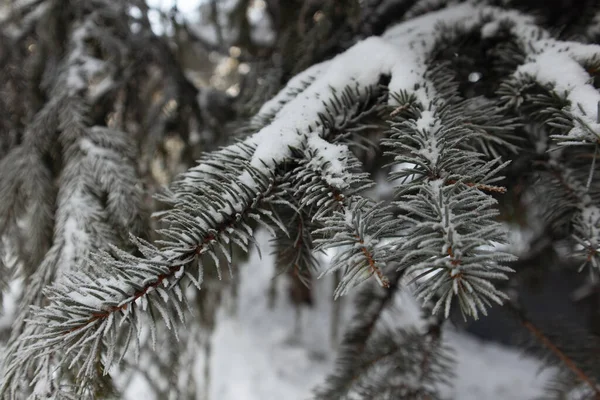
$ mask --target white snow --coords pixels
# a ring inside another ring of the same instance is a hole
[[[19,310],[18,311],[19,300],[23,292],[23,278],[16,278],[11,280],[8,287],[2,294],[2,301],[0,317],[0,332],[6,332],[10,330]]]
[[[533,60],[520,66],[516,73],[534,76],[537,81],[544,85],[552,85],[554,90],[560,97],[565,96],[570,103],[567,110],[574,116],[580,118],[582,122],[577,122],[569,134],[574,139],[587,139],[595,142],[600,136],[600,126],[598,112],[598,105],[600,101],[600,95],[594,86],[590,84],[590,76],[576,59],[580,52],[567,52],[564,46],[551,46],[555,44],[550,41],[551,49],[544,49],[541,54],[533,56]],[[600,46],[590,47],[586,49],[588,58],[595,54],[600,54]],[[590,135],[590,129],[596,134]],[[543,47],[543,43],[536,47]]]
[[[581,221],[582,225],[586,228],[585,234],[587,235],[586,239],[590,242],[590,246],[594,248],[598,246],[598,238],[600,238],[600,208],[592,204],[581,207]]]
[[[68,57],[68,67],[63,74],[62,80],[70,94],[74,94],[88,87],[88,94],[92,98],[96,98],[100,96],[112,86],[113,82],[107,71],[108,64],[99,59],[92,57],[87,54],[85,40],[89,38],[95,28],[94,24],[91,20],[87,20],[72,32],[72,45],[73,49]],[[89,88],[87,84],[96,79],[97,83],[92,84]]]
[[[404,90],[414,93],[424,106],[430,106],[433,90],[424,80],[425,64],[425,57],[433,46],[436,38],[437,23],[443,20],[449,23],[465,22],[474,23],[474,9],[470,4],[446,9],[400,25],[390,30],[382,37],[370,37],[359,42],[343,53],[326,62],[314,66],[299,74],[290,81],[289,87],[299,87],[301,82],[315,78],[308,87],[291,99],[285,89],[260,109],[259,116],[277,110],[274,120],[246,141],[257,147],[252,159],[252,165],[258,168],[270,167],[288,157],[290,148],[299,148],[309,135],[318,135],[317,123],[320,114],[325,112],[325,104],[332,102],[334,92],[341,93],[345,87],[353,82],[358,82],[362,90],[377,83],[382,74],[392,75],[389,87],[392,92]],[[280,108],[281,100],[290,100]],[[366,62],[357,62],[357,60],[369,60]]]
[[[331,294],[332,281],[327,278],[315,282],[315,308],[302,308],[299,326],[300,331],[296,330],[294,308],[288,299],[287,283],[284,278],[279,279],[277,299],[272,310],[268,304],[268,292],[275,273],[274,258],[267,254],[268,236],[262,231],[257,238],[263,250],[263,259],[253,252],[248,263],[240,268],[238,297],[235,315],[230,315],[224,306],[218,313],[216,327],[212,340],[210,399],[228,400],[305,399],[310,393],[310,389],[317,385],[333,366],[334,356],[331,350],[329,338],[329,321],[332,301]]]
[[[156,396],[152,389],[148,383],[145,379],[140,373],[137,373],[132,376],[130,381],[123,395],[125,399],[130,400],[136,399],[155,400]]]
[[[283,106],[276,115],[272,123],[262,129],[248,140],[257,147],[252,159],[252,165],[258,168],[263,168],[263,163],[270,167],[289,156],[290,147],[300,148],[312,128],[316,128],[316,123],[319,119],[319,114],[324,111],[324,103],[333,99],[333,90],[342,91],[346,85],[354,80],[360,82],[363,87],[376,84],[381,73],[388,72],[395,62],[402,64],[400,59],[395,60],[390,55],[396,54],[394,47],[379,38],[374,37],[363,40],[345,52],[335,57],[321,72],[319,78],[315,80],[302,92]],[[356,63],[355,60],[364,58],[373,61],[368,63]],[[315,70],[310,69],[298,77],[308,79],[307,73]]]
[[[500,21],[510,24],[510,31],[517,39],[521,43],[521,47],[528,53],[526,63],[520,66],[515,73],[516,76],[529,75],[542,85],[551,85],[558,96],[565,97],[571,103],[566,109],[578,120],[568,135],[575,140],[597,141],[600,134],[600,120],[598,114],[598,105],[600,101],[600,95],[590,82],[590,77],[581,64],[585,61],[596,58],[600,55],[600,46],[593,44],[584,44],[576,42],[558,41],[551,38],[548,32],[536,27],[531,17],[522,15],[514,11],[498,11],[491,7],[484,7],[485,13],[496,14],[496,19],[484,25],[481,32],[483,36],[487,37],[496,33],[500,26]]]
[[[351,153],[347,146],[343,144],[334,144],[329,142],[317,135],[313,135],[308,138],[307,143],[308,148],[316,152],[316,156],[309,163],[309,167],[320,170],[323,177],[328,184],[339,189],[347,187],[346,179],[347,166],[346,161]]]
[[[418,130],[425,130],[433,128],[437,124],[439,123],[439,120],[435,117],[433,112],[429,110],[428,110],[421,112],[421,116],[417,119],[416,124]]]
[[[497,35],[499,31],[501,26],[501,22],[499,20],[495,20],[487,23],[483,26],[481,30],[481,34],[482,38],[486,39],[487,38],[492,38]]]

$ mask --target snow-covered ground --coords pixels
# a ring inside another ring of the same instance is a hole
[[[328,277],[316,282],[316,296],[313,308],[303,308],[300,329],[296,328],[294,308],[288,299],[283,280],[278,288],[279,295],[273,308],[269,307],[267,294],[274,272],[273,258],[264,251],[261,259],[255,251],[247,263],[241,267],[237,277],[240,283],[236,314],[232,315],[223,307],[218,314],[217,327],[212,338],[210,400],[267,400],[272,399],[301,400],[310,398],[312,389],[332,370],[335,359],[335,351],[330,344],[329,336],[331,308],[331,281]],[[449,329],[443,335],[454,350],[457,363],[456,377],[453,381],[454,386],[443,393],[450,399],[470,400],[531,399],[540,395],[548,373],[539,373],[540,365],[535,359],[525,358],[519,351],[493,343],[488,343]],[[405,308],[402,319],[409,321],[416,315],[415,304],[409,299],[404,299]],[[265,233],[260,233],[257,240],[266,248],[268,239]],[[345,298],[344,320],[350,315],[349,301]]]
[[[247,263],[240,268],[237,277],[240,281],[236,311],[235,315],[228,314],[224,306],[218,313],[216,328],[212,340],[213,349],[211,362],[210,400],[298,399],[306,398],[314,386],[320,383],[323,378],[333,367],[334,356],[330,342],[330,320],[332,301],[332,278],[329,276],[317,282],[315,289],[314,308],[303,307],[299,325],[296,321],[296,312],[288,298],[285,279],[278,279],[277,296],[274,307],[270,308],[268,302],[268,293],[275,270],[273,257],[266,252],[268,239],[264,232],[257,238],[262,250],[262,260],[255,251]]]

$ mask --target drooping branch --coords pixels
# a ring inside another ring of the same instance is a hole
[[[535,324],[528,318],[522,308],[517,305],[513,300],[506,303],[507,308],[536,340],[540,344],[562,363],[563,366],[569,370],[583,383],[592,391],[596,399],[600,399],[600,386],[592,376],[581,368],[566,352]]]

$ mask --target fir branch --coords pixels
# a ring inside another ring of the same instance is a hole
[[[47,114],[63,101],[47,136],[20,166],[29,169],[37,182],[53,176],[46,169],[32,167],[59,146],[62,156],[54,243],[30,285],[28,301],[37,303],[11,356],[2,390],[16,392],[10,381],[33,372],[36,385],[56,371],[64,373],[57,382],[74,380],[73,393],[90,395],[89,385],[123,357],[131,341],[140,340],[144,315],[150,317],[150,338],[156,340],[156,316],[178,335],[178,321],[183,320],[181,285],[188,280],[201,287],[206,257],[213,258],[219,278],[223,263],[231,270],[233,245],[248,252],[257,222],[281,237],[280,244],[293,246],[289,262],[301,269],[314,265],[313,249],[339,248],[328,272],[344,270],[336,298],[373,275],[383,287],[392,291],[396,284],[391,267],[416,276],[418,294],[447,315],[456,296],[463,313],[478,317],[492,302],[501,303],[505,296],[490,282],[505,278],[510,269],[501,264],[513,258],[494,247],[507,239],[496,219],[496,195],[504,193],[498,174],[506,164],[500,161],[498,147],[517,149],[508,144],[509,132],[524,122],[503,119],[510,107],[500,110],[496,100],[457,98],[458,89],[443,71],[428,66],[445,33],[504,39],[517,42],[525,55],[520,66],[502,89],[508,104],[535,120],[551,116],[549,126],[563,144],[592,142],[598,131],[585,92],[596,98],[583,70],[597,48],[553,40],[527,16],[493,7],[459,4],[392,28],[383,35],[360,41],[345,52],[300,74],[278,95],[264,106],[249,126],[245,140],[205,156],[199,165],[186,171],[162,197],[171,209],[161,213],[160,240],[152,244],[134,237],[135,255],[110,245],[128,228],[139,224],[135,169],[129,162],[121,172],[120,160],[133,158],[121,131],[90,125],[109,116],[103,111],[94,111],[99,102],[114,95],[121,53],[127,47],[99,27],[111,14],[109,8],[90,13],[87,5],[68,15],[77,21],[70,33],[74,41],[65,44],[65,58],[47,83],[54,105],[42,108]],[[437,324],[424,332],[375,329],[382,304],[360,326],[364,342],[349,350],[357,352],[350,388],[366,397],[435,396],[443,357]],[[383,142],[393,157],[391,177],[397,184],[397,201],[391,206],[364,198],[361,191],[373,184],[350,149],[370,146],[372,135],[391,135]],[[576,232],[591,261],[596,261],[599,213],[592,207],[594,195],[581,212]],[[5,235],[15,230],[19,187],[33,194],[19,179],[0,180],[0,192],[12,196],[6,210],[0,210],[0,218],[9,222]],[[543,70],[555,58],[576,75],[563,86],[555,71]],[[72,223],[84,225],[87,230],[80,244],[73,239]],[[41,197],[31,201],[41,215],[48,211],[49,202]],[[181,85],[182,72],[171,65],[162,67]],[[379,121],[385,111],[389,116],[390,130],[382,133]],[[6,165],[25,153],[24,146],[12,150]],[[294,227],[287,230],[278,212],[283,208]],[[160,109],[171,100],[168,93],[154,104]],[[90,206],[78,211],[72,202],[83,199]],[[182,84],[179,99],[195,92]],[[95,52],[114,53],[114,57],[96,57]],[[120,33],[130,31],[127,18]],[[592,178],[585,189],[595,190]]]
[[[384,265],[380,261],[383,257],[378,249],[379,239],[386,236],[391,229],[390,222],[392,218],[385,208],[380,204],[373,203],[366,199],[353,198],[349,202],[348,210],[339,211],[328,217],[323,218],[322,222],[326,226],[314,232],[316,234],[324,234],[328,237],[316,241],[317,249],[332,248],[347,246],[347,248],[342,248],[334,257],[329,268],[325,273],[331,273],[339,269],[344,269],[344,274],[340,283],[334,294],[335,297],[341,296],[371,276],[375,277],[378,283],[385,288],[389,288],[389,279],[381,272]]]
[[[3,200],[0,204],[0,235],[15,238],[22,238],[22,242],[13,243],[17,250],[18,256],[22,261],[26,277],[33,272],[49,246],[53,222],[53,206],[52,202],[55,194],[52,184],[52,174],[43,161],[45,154],[51,150],[53,140],[55,140],[59,122],[57,116],[64,105],[64,101],[53,101],[46,105],[37,115],[24,134],[24,143],[20,146],[16,147],[0,161],[0,167],[4,172],[0,178],[0,194]],[[35,226],[37,229],[27,229],[27,235],[18,228],[18,220],[23,218],[28,226]],[[5,271],[4,276],[12,275]]]
[[[586,383],[594,392],[596,398],[600,398],[600,387],[567,356],[533,324],[529,321],[525,319],[521,319],[523,326],[531,332],[536,338],[562,361],[565,365],[568,368],[582,381]]]
[[[296,170],[296,192],[300,199],[300,206],[308,210],[313,219],[322,227],[314,230],[312,234],[318,237],[315,241],[317,251],[326,249],[342,247],[334,259],[331,267],[324,273],[330,273],[342,269],[344,273],[334,295],[340,296],[369,277],[374,276],[382,287],[389,287],[389,282],[383,273],[377,248],[378,240],[391,234],[391,215],[386,208],[367,199],[363,199],[357,194],[373,184],[364,173],[360,172],[360,164],[344,145],[329,145],[322,139],[315,136],[308,140],[304,159]]]
[[[582,364],[581,360],[576,360],[573,356],[573,349],[557,341],[557,339],[566,334],[567,330],[564,330],[564,322],[560,324],[560,328],[554,327],[550,331],[542,329],[529,319],[523,309],[513,301],[506,302],[506,307],[518,320],[522,325],[536,340],[537,345],[544,348],[565,368],[576,377],[576,379],[587,386],[594,398],[600,398],[600,386],[597,382],[597,366],[596,358],[586,352],[581,356],[592,360],[591,365],[587,365],[587,368],[582,368]],[[589,343],[592,352],[598,351],[598,339],[593,337],[587,337],[583,338],[579,337],[579,340],[584,340]],[[570,334],[579,333],[571,331]],[[578,348],[582,343],[577,343]]]
[[[231,183],[217,192],[206,191],[203,198],[193,199],[203,205],[210,196],[235,193],[238,200],[244,199],[240,205],[216,203],[212,209],[202,210],[192,207],[206,223],[196,228],[197,243],[188,234],[184,237],[186,244],[164,241],[162,250],[142,240],[135,240],[143,257],[138,257],[112,247],[113,255],[101,252],[90,260],[90,265],[80,272],[64,276],[49,288],[46,295],[50,302],[48,306],[35,309],[31,323],[38,327],[35,333],[23,339],[24,344],[17,352],[16,363],[23,359],[44,357],[57,354],[57,348],[64,349],[64,353],[59,355],[63,365],[82,364],[76,378],[81,380],[94,375],[94,360],[103,353],[103,366],[105,374],[113,363],[123,357],[131,338],[138,335],[141,328],[140,312],[146,309],[161,316],[169,329],[176,329],[175,320],[165,311],[171,303],[178,311],[179,318],[183,317],[180,307],[175,304],[183,299],[178,284],[184,275],[199,287],[202,281],[202,267],[199,255],[210,255],[219,266],[217,251],[224,252],[230,265],[231,260],[223,244],[234,242],[245,248],[252,232],[248,225],[248,219],[273,219],[271,212],[261,207],[261,203],[268,203],[277,186],[271,178],[263,176],[257,172],[253,175],[255,184],[260,184],[252,190],[240,183]],[[185,210],[177,209],[164,218],[172,222],[171,237],[181,239],[176,228],[184,220]],[[194,263],[199,263],[198,279],[192,276],[189,270]],[[118,339],[124,335],[128,338],[123,348],[118,348]],[[8,371],[15,370],[18,365],[10,364]],[[178,298],[173,298],[167,291],[174,291]],[[155,338],[154,321],[150,326]],[[245,171],[253,171],[247,165]],[[229,206],[228,211],[221,206]]]
[[[323,227],[313,231],[313,235],[319,237],[315,241],[317,251],[327,249],[340,248],[334,257],[329,268],[320,275],[329,274],[339,270],[343,271],[342,278],[334,294],[336,298],[345,294],[351,289],[370,277],[373,276],[382,287],[388,288],[390,284],[382,270],[384,266],[382,262],[384,256],[381,252],[379,244],[380,239],[389,237],[393,232],[392,224],[393,218],[388,208],[384,207],[382,203],[376,203],[368,199],[353,196],[343,202],[343,206],[327,215],[321,217],[318,221]]]
[[[563,157],[570,158],[568,154],[562,157],[556,152],[553,159],[546,162],[539,162],[535,164],[542,167],[550,174],[564,194],[557,197],[558,190],[552,190],[555,198],[549,205],[551,213],[542,215],[545,220],[554,223],[557,218],[566,215],[566,222],[572,226],[571,236],[576,244],[573,254],[581,260],[581,269],[588,265],[596,269],[600,267],[600,211],[596,205],[597,195],[584,181],[588,177],[571,161],[564,162]],[[573,156],[577,156],[576,152]]]
[[[50,83],[52,99],[36,118],[37,122],[32,128],[40,128],[37,124],[50,123],[42,128],[50,130],[48,136],[32,129],[28,133],[34,156],[41,158],[52,151],[56,140],[64,163],[58,182],[56,221],[53,244],[31,278],[22,300],[25,305],[16,319],[5,357],[4,376],[0,393],[14,395],[18,391],[28,392],[33,389],[33,395],[58,395],[65,390],[69,391],[68,371],[57,364],[55,354],[50,353],[36,354],[26,351],[33,338],[40,333],[40,326],[33,321],[30,306],[37,307],[44,305],[48,298],[42,289],[69,272],[84,268],[84,261],[92,251],[103,249],[114,243],[128,230],[139,233],[142,210],[139,189],[136,184],[138,178],[133,163],[134,154],[124,133],[99,127],[90,127],[88,120],[90,110],[87,106],[98,98],[86,84],[99,73],[106,73],[106,64],[89,54],[86,42],[97,33],[93,12],[85,16],[82,22],[74,28],[69,51]],[[103,380],[89,379],[74,391],[80,394],[93,392],[92,388],[102,384]],[[98,360],[91,357],[88,368],[91,373]],[[85,98],[84,89],[90,89]],[[40,219],[47,213],[40,212]],[[44,201],[53,201],[52,196]],[[106,205],[102,199],[106,194]]]
[[[485,315],[491,301],[501,304],[506,297],[488,281],[495,279],[507,279],[506,272],[512,272],[510,268],[499,265],[498,261],[507,261],[513,259],[510,255],[495,251],[484,250],[490,243],[503,241],[503,231],[490,218],[498,213],[489,207],[495,202],[476,188],[469,188],[459,184],[443,186],[441,179],[422,186],[418,194],[413,196],[407,196],[408,202],[396,204],[406,213],[398,216],[409,225],[406,233],[407,239],[399,250],[401,256],[401,266],[411,272],[423,273],[416,278],[418,284],[417,295],[427,301],[431,299],[439,292],[440,296],[433,311],[437,313],[443,306],[445,315],[449,315],[452,297],[457,295],[461,311],[465,314],[477,318],[479,310]]]
[[[438,391],[440,385],[448,384],[449,371],[452,362],[448,350],[441,342],[439,320],[422,327],[413,326],[402,329],[395,329],[384,324],[381,317],[384,310],[388,309],[393,298],[397,295],[397,279],[393,279],[390,289],[383,291],[370,288],[362,291],[357,300],[357,311],[353,324],[346,333],[338,355],[335,372],[328,377],[325,384],[315,390],[316,399],[393,398],[421,399],[441,397]]]
[[[521,33],[512,29],[520,39],[522,48],[528,56],[525,63],[519,66],[511,78],[502,84],[498,94],[506,100],[507,106],[516,108],[534,116],[552,129],[557,130],[552,136],[560,146],[591,144],[598,142],[598,104],[600,97],[591,83],[590,75],[585,66],[598,57],[600,46],[570,42],[562,42],[550,39],[534,42]],[[556,69],[552,65],[561,65],[561,70]],[[528,107],[534,111],[527,112]]]
[[[318,270],[318,261],[314,254],[314,249],[313,238],[311,233],[313,225],[307,212],[296,205],[296,208],[285,207],[284,211],[280,213],[287,229],[288,235],[280,232],[273,240],[274,252],[277,258],[277,265],[281,267],[281,271],[290,270],[293,275],[298,278],[300,282],[308,288],[311,288],[311,282],[312,274]],[[291,195],[287,200],[291,203],[295,201]]]
[[[485,162],[482,154],[468,148],[467,141],[475,135],[468,125],[463,124],[456,110],[462,103],[448,104],[442,95],[426,104],[418,103],[417,98],[401,93],[392,95],[405,106],[403,111],[396,113],[391,122],[392,135],[384,143],[391,151],[387,152],[395,158],[390,178],[399,182],[396,191],[399,200],[394,204],[403,212],[398,216],[405,224],[402,236],[406,238],[400,245],[389,245],[389,259],[399,258],[401,266],[416,274],[417,295],[427,302],[440,293],[433,311],[437,313],[443,306],[445,315],[449,315],[452,298],[457,295],[462,313],[477,318],[479,312],[485,313],[490,301],[500,304],[505,296],[489,282],[493,279],[507,279],[506,272],[511,272],[510,268],[502,266],[499,262],[511,260],[511,255],[484,249],[492,243],[506,241],[505,235],[498,224],[491,219],[498,213],[492,208],[496,201],[482,191],[503,192],[503,189],[489,184],[502,178],[496,175],[505,165],[496,160]]]
[[[69,160],[60,179],[60,189],[58,195],[58,205],[54,244],[33,276],[22,301],[27,305],[40,306],[49,299],[42,289],[68,272],[85,268],[84,263],[90,252],[96,249],[106,249],[110,244],[117,243],[119,235],[126,229],[136,229],[134,222],[140,219],[140,202],[139,193],[135,186],[135,168],[127,163],[118,139],[119,132],[90,128],[70,126],[76,123],[70,120],[67,137],[74,135],[81,135],[79,139],[71,143],[65,151]],[[21,351],[33,337],[39,333],[40,327],[28,318],[34,318],[27,307],[17,318],[6,360],[5,379],[2,390],[6,390],[8,384],[19,384],[11,379],[22,379],[37,363],[36,357],[30,355],[22,357]],[[95,193],[89,190],[95,187],[110,193],[107,208],[102,205]],[[112,218],[107,215],[113,202],[120,210],[112,210]],[[49,378],[38,375],[33,379],[34,383]],[[100,140],[106,140],[113,148],[101,146]],[[48,360],[41,362],[50,364],[55,355],[47,354]]]

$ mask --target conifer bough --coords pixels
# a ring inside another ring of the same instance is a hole
[[[159,318],[177,337],[186,313],[184,282],[202,288],[206,266],[214,264],[220,279],[222,263],[232,272],[232,249],[250,250],[258,224],[271,231],[276,241],[295,238],[287,256],[295,269],[319,269],[312,251],[336,249],[332,261],[323,274],[339,271],[342,275],[334,296],[342,296],[371,277],[385,290],[396,290],[402,275],[415,284],[415,294],[437,315],[449,316],[454,303],[465,317],[479,318],[494,303],[501,304],[509,298],[496,285],[507,278],[516,257],[506,250],[507,232],[498,220],[497,198],[508,191],[501,184],[509,152],[520,152],[513,133],[538,120],[550,136],[548,165],[554,168],[575,207],[569,218],[584,266],[599,269],[600,213],[594,188],[595,149],[588,176],[567,168],[565,157],[580,146],[598,146],[600,94],[589,78],[600,57],[600,46],[553,39],[532,17],[513,10],[471,3],[448,6],[393,25],[380,36],[367,37],[329,60],[315,64],[294,77],[247,124],[257,129],[237,142],[204,155],[198,164],[180,175],[159,197],[169,208],[156,214],[160,221],[159,238],[154,244],[136,236],[142,228],[133,230],[129,243],[135,245],[135,251],[125,251],[115,238],[141,217],[135,166],[119,162],[134,159],[124,133],[88,122],[94,105],[116,85],[119,69],[114,58],[99,59],[88,43],[107,39],[101,31],[103,11],[82,10],[83,19],[71,33],[71,42],[52,81],[54,98],[39,111],[31,126],[49,121],[58,135],[65,164],[60,177],[53,246],[40,260],[25,296],[33,308],[25,314],[11,338],[3,367],[2,394],[12,398],[30,389],[34,395],[64,393],[93,397],[92,382],[122,361],[130,347],[140,348],[140,338],[148,334],[155,346]],[[356,377],[343,370],[321,396],[380,393],[380,398],[438,396],[432,383],[449,361],[439,340],[441,319],[424,330],[388,330],[363,327],[364,352],[354,358]],[[437,62],[442,43],[463,36],[474,36],[482,41],[511,43],[513,51],[500,54],[502,78],[493,97],[462,97],[450,64]],[[35,166],[50,143],[37,143],[33,133],[1,161],[7,167],[29,146],[37,150],[25,159],[27,176],[1,177],[0,194],[13,194],[30,179],[44,182]],[[395,190],[392,203],[368,197],[376,183],[365,169],[360,155],[381,147],[391,163],[386,167]],[[34,218],[47,227],[50,210],[33,199]],[[4,201],[0,217],[7,222],[13,206]],[[381,388],[371,382],[389,374],[389,387]],[[2,227],[3,235],[18,227],[16,220]],[[586,379],[587,390],[598,394],[593,378]],[[397,368],[404,370],[407,381],[397,382]],[[97,185],[109,196],[105,199],[89,187]],[[415,352],[403,348],[405,343],[417,343]],[[373,131],[385,132],[374,140],[367,137]],[[370,376],[376,363],[384,372]],[[116,32],[110,44],[123,40]],[[24,191],[49,190],[42,185]],[[23,377],[29,377],[29,389],[24,388]],[[409,370],[419,364],[421,372]]]

